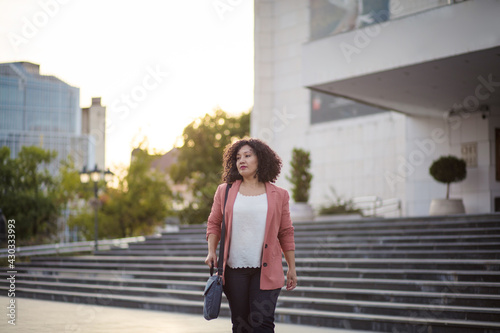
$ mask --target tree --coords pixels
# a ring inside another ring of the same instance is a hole
[[[15,203],[15,199],[14,195],[15,191],[15,168],[14,161],[10,157],[10,149],[6,146],[2,146],[0,149],[0,207],[8,220],[16,212]]]
[[[6,146],[2,146],[0,149],[0,198],[5,200],[6,194],[14,190],[14,186],[15,168],[13,164],[13,160],[10,159],[10,149]]]
[[[119,192],[114,191],[110,193],[109,202],[109,208],[119,213],[118,216],[119,228],[123,237],[140,235],[153,233],[154,228],[163,225],[166,217],[171,210],[172,195],[166,179],[167,175],[151,168],[151,162],[159,156],[149,154],[147,149],[137,150],[137,154],[131,163],[126,176],[120,183]]]
[[[192,196],[192,202],[179,213],[181,221],[185,223],[201,223],[208,218],[211,208],[215,191],[221,181],[222,169],[222,157],[224,149],[230,143],[249,135],[250,127],[250,112],[242,114],[236,117],[230,117],[222,109],[216,109],[213,114],[208,114],[195,120],[186,127],[183,132],[183,144],[179,149],[178,162],[171,167],[170,175],[176,183],[187,183]]]
[[[309,171],[311,162],[310,157],[310,153],[302,149],[294,148],[292,154],[292,159],[290,163],[291,167],[291,175],[285,178],[293,184],[292,191],[292,197],[295,202],[302,202],[307,203],[309,199],[309,194],[310,184],[312,179],[312,175]]]
[[[151,234],[158,227],[163,225],[166,217],[171,211],[170,203],[172,198],[171,192],[166,180],[166,175],[151,168],[151,163],[157,156],[149,154],[147,148],[135,150],[135,155],[128,168],[119,176],[117,188],[107,188],[106,192],[100,193],[98,203],[99,207],[98,214],[99,228],[98,233],[101,238],[108,238],[127,237]],[[94,211],[87,204],[79,213],[70,218],[70,226],[78,226],[85,239],[94,239]],[[99,188],[105,188],[104,182],[99,182]],[[90,185],[87,185],[87,192],[92,193]]]
[[[429,168],[429,172],[434,179],[439,182],[444,183],[447,185],[446,199],[449,199],[449,193],[450,183],[459,182],[465,179],[467,174],[466,169],[466,164],[465,160],[450,155],[448,156],[443,156],[433,162]]]
[[[10,159],[10,150],[7,146],[0,149],[0,201],[5,217],[16,220],[16,239],[29,243],[42,242],[53,237],[57,231],[57,218],[59,214],[59,208],[55,199],[56,195],[57,182],[45,167],[55,158],[57,153],[34,146],[23,146],[16,158]]]

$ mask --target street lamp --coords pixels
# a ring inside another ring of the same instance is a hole
[[[94,184],[94,210],[95,212],[94,221],[95,233],[94,231],[95,245],[95,251],[98,252],[98,184],[99,180],[104,180],[107,184],[107,182],[111,181],[114,174],[109,170],[109,168],[105,171],[99,170],[96,164],[93,170],[87,171],[86,167],[85,165],[80,173],[80,179],[82,184],[88,183],[91,179]]]

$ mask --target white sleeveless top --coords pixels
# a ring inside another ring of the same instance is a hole
[[[229,255],[226,263],[232,268],[238,268],[249,267],[253,268],[260,267],[265,233],[266,221],[268,206],[266,193],[255,196],[246,196],[238,193],[233,207],[233,216]]]

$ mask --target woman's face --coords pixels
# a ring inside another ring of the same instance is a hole
[[[236,157],[236,164],[238,171],[242,177],[253,177],[256,173],[258,169],[258,161],[257,157],[252,148],[248,145],[244,145],[238,150]]]

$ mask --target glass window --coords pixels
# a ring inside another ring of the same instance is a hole
[[[391,15],[389,7],[390,5],[390,0],[310,0],[310,39],[314,40],[374,24],[389,20]]]
[[[310,99],[311,119],[311,124],[356,117],[363,116],[388,111],[352,101],[347,99],[316,91],[311,91]]]

